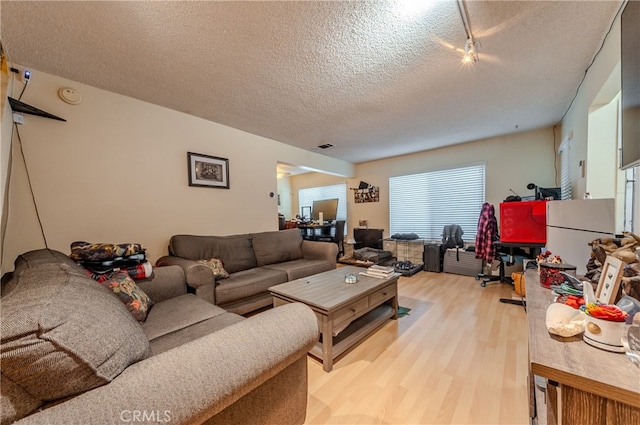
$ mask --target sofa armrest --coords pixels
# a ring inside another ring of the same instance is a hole
[[[183,269],[177,265],[164,267],[155,267],[150,278],[146,279],[137,280],[136,284],[155,302],[161,301],[179,296],[187,293],[187,286]]]
[[[319,333],[316,316],[309,307],[302,304],[288,304],[259,314],[210,334],[132,365],[110,383],[87,392],[79,396],[22,419],[18,424],[63,424],[72,423],[97,424],[126,422],[135,414],[146,415],[147,422],[158,422],[158,416],[164,421],[173,424],[201,423],[219,413],[295,363],[304,359],[304,368],[296,380],[303,380],[307,389],[306,354],[318,340]],[[155,420],[148,419],[155,414]]]
[[[195,261],[173,256],[163,256],[156,261],[156,266],[179,265],[183,270],[185,275],[186,283],[190,286],[196,289],[202,286],[215,284],[215,278],[212,270],[204,264]]]
[[[338,248],[337,244],[330,242],[324,242],[303,240],[302,245],[302,254],[305,259],[315,259],[331,261],[335,267],[337,262]]]

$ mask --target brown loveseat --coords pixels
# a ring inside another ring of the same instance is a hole
[[[312,311],[301,303],[275,308],[247,319],[226,311],[187,292],[183,270],[179,267],[164,267],[154,270],[153,277],[137,284],[154,302],[144,323],[140,324],[112,292],[91,279],[67,255],[51,250],[38,250],[21,255],[16,261],[12,279],[4,285],[1,303],[1,397],[2,424],[116,424],[120,423],[223,424],[302,424],[305,420],[307,396],[307,376],[306,353],[318,339],[317,321]]]
[[[170,255],[158,259],[156,265],[180,265],[185,272],[187,284],[194,288],[196,295],[229,311],[239,314],[244,314],[272,304],[269,287],[336,268],[338,249],[335,243],[303,240],[298,228],[285,230],[227,236],[176,235],[171,237],[168,250]],[[224,268],[229,274],[228,278],[215,280],[213,271],[197,260],[208,260],[214,258],[222,260]]]

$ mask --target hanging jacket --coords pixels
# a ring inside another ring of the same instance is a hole
[[[498,239],[497,219],[496,221],[494,206],[488,203],[484,203],[482,207],[478,222],[478,227],[476,236],[475,253],[476,258],[485,260],[487,263],[491,263],[496,257],[496,248],[495,243]]]

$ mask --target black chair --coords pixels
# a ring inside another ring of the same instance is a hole
[[[339,250],[338,254],[338,258],[344,255],[344,236],[345,220],[337,220],[334,225],[332,229],[331,234],[323,235],[319,236],[316,240],[318,241],[333,242],[337,244]]]
[[[338,257],[344,256],[344,239],[345,219],[336,221],[334,241],[338,246],[339,251],[338,253]]]
[[[496,252],[496,257],[494,261],[499,261],[499,275],[487,275],[483,273],[478,273],[475,280],[481,280],[481,286],[485,287],[488,282],[497,281],[507,283],[505,275],[505,265],[513,265],[513,262],[509,262],[509,257],[507,254],[500,252]]]

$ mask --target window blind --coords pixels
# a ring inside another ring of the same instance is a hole
[[[449,224],[459,224],[464,232],[463,237],[464,241],[475,241],[479,216],[485,197],[485,164],[449,169],[389,178],[389,196],[390,234],[403,233],[415,233],[422,238],[429,240],[441,240],[443,227]]]
[[[337,220],[347,220],[347,188],[346,183],[333,185],[300,189],[298,191],[298,199],[300,208],[305,207],[312,207],[314,199],[315,200],[338,198]],[[345,235],[346,233],[346,224],[345,222]]]

